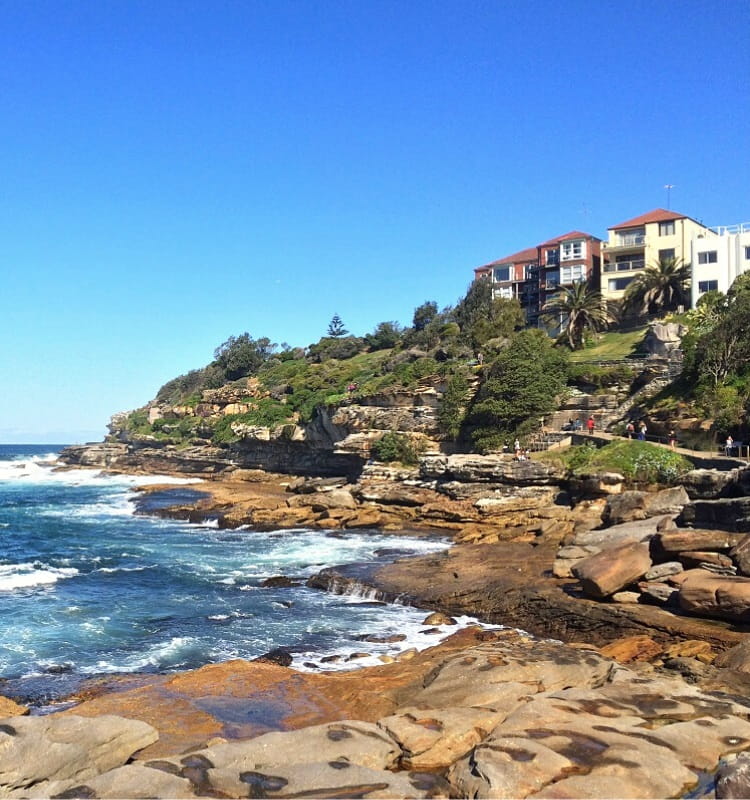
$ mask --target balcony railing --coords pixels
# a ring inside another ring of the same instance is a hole
[[[646,235],[642,233],[636,234],[621,234],[616,236],[614,244],[615,247],[630,246],[643,246],[646,242]]]
[[[606,263],[602,266],[605,273],[614,272],[624,272],[645,269],[645,259],[635,259],[631,260]]]

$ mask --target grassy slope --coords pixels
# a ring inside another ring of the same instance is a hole
[[[638,351],[641,342],[647,329],[647,325],[635,330],[626,332],[610,331],[599,335],[595,344],[582,350],[570,353],[571,362],[595,362],[626,359]]]

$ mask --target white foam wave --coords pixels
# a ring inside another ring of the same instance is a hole
[[[55,568],[44,565],[29,563],[0,565],[0,591],[12,591],[22,588],[53,584],[60,580],[77,575],[79,571],[75,568]]]
[[[401,653],[410,650],[420,651],[436,645],[451,635],[464,628],[477,626],[485,629],[498,630],[506,626],[484,624],[472,617],[464,616],[455,617],[456,625],[447,625],[427,626],[420,621],[428,612],[412,608],[404,608],[403,617],[396,626],[392,626],[387,630],[378,632],[378,638],[388,638],[388,634],[406,635],[403,640],[392,642],[370,642],[366,641],[352,642],[328,653],[314,652],[293,653],[292,667],[300,672],[319,671],[347,671],[370,666],[382,665],[384,657],[396,660]],[[334,661],[322,661],[321,658],[332,655],[339,658]]]
[[[122,663],[100,660],[95,665],[81,668],[82,673],[119,672],[135,672],[150,668],[167,669],[178,667],[193,655],[200,646],[199,640],[193,637],[173,637],[168,641],[159,643],[148,649],[145,653],[134,656]]]
[[[95,572],[109,574],[120,573],[139,572],[151,569],[154,569],[160,566],[156,564],[147,565],[128,567],[105,567],[95,570]]]
[[[160,484],[182,485],[200,482],[200,478],[181,478],[163,475],[140,476],[121,474],[110,474],[98,469],[82,468],[62,468],[53,453],[46,456],[36,456],[4,461],[0,461],[0,482],[8,481],[38,484],[57,484],[75,486],[119,486],[130,487]]]

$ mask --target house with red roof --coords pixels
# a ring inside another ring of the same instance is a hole
[[[715,233],[701,223],[685,215],[665,209],[654,210],[608,228],[608,240],[602,248],[603,261],[601,280],[601,291],[606,300],[621,300],[627,287],[647,266],[668,258],[675,258],[690,262],[691,240],[698,237],[715,237]]]
[[[486,278],[491,281],[494,298],[516,298],[526,312],[528,321],[535,321],[538,308],[537,248],[533,247],[518,252],[479,267],[474,270],[475,278]]]
[[[576,282],[589,280],[598,285],[601,262],[601,240],[590,234],[578,231],[572,231],[563,235],[550,239],[539,245],[518,252],[474,269],[475,279],[484,278],[491,280],[494,297],[517,298],[525,311],[528,324],[537,325],[544,305],[555,295],[561,285],[571,285]]]
[[[560,287],[570,286],[575,283],[586,281],[598,287],[601,265],[601,249],[602,241],[597,237],[581,231],[573,231],[548,240],[537,246],[537,256],[539,267],[539,309],[555,297]]]

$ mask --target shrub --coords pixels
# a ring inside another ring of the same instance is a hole
[[[681,477],[692,468],[691,462],[681,455],[666,448],[640,441],[616,441],[597,449],[592,442],[572,448],[564,455],[569,472],[574,475],[589,472],[620,472],[630,483],[660,484],[672,485],[678,482]]]
[[[423,442],[415,442],[411,437],[392,431],[387,433],[379,440],[372,445],[372,453],[377,460],[385,462],[397,462],[407,465],[416,465],[425,446]]]

